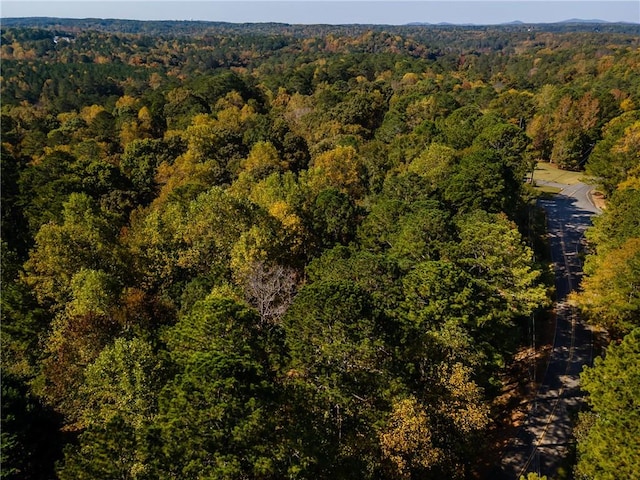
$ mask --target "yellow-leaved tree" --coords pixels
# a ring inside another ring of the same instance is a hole
[[[317,156],[308,172],[308,183],[314,192],[319,192],[324,189],[332,187],[356,199],[361,198],[364,194],[366,190],[365,185],[365,167],[355,148],[351,146],[339,146]]]
[[[401,399],[394,402],[392,411],[386,426],[379,434],[379,439],[383,457],[390,461],[395,468],[397,477],[411,479],[414,471],[428,471],[440,461],[443,456],[442,450],[434,446],[432,441],[433,431],[430,419],[424,408],[414,396]]]

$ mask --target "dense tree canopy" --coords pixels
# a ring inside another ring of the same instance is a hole
[[[9,479],[215,478],[290,479],[460,479],[478,475],[495,412],[492,408],[502,370],[522,342],[530,318],[550,303],[533,244],[524,179],[536,161],[550,161],[563,168],[586,169],[609,198],[608,208],[589,234],[592,250],[579,303],[588,316],[621,337],[638,327],[639,205],[638,109],[640,88],[638,27],[631,25],[576,26],[428,27],[245,25],[187,22],[133,22],[114,20],[2,19],[2,77],[2,477]],[[596,447],[609,433],[599,372],[623,368],[636,337],[632,335],[584,376],[598,418],[579,452],[584,476],[601,460]]]
[[[585,261],[582,290],[573,297],[582,312],[593,325],[605,331],[611,341],[602,357],[596,358],[593,367],[585,369],[580,376],[591,409],[581,413],[575,433],[577,441],[577,461],[575,472],[577,478],[586,480],[604,478],[625,478],[640,468],[639,446],[637,441],[640,422],[638,415],[640,400],[640,283],[640,183],[637,178],[640,171],[640,150],[637,144],[637,111],[630,110],[604,125],[603,138],[596,146],[587,166],[587,171],[596,177],[609,200],[603,213],[595,219],[593,227],[587,231],[589,251]]]
[[[578,477],[586,479],[605,478],[622,478],[633,476],[640,462],[640,446],[638,442],[640,435],[640,389],[640,331],[637,327],[627,335],[620,344],[611,344],[607,350],[605,357],[596,359],[594,366],[584,371],[581,376],[583,387],[588,393],[592,410],[581,417],[581,427],[578,433],[578,451],[579,459],[576,470]]]

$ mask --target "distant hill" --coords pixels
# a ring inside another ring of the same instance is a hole
[[[597,19],[587,19],[571,18],[563,21],[542,23],[543,25],[562,24],[633,24],[637,24],[633,22],[613,22]],[[469,23],[459,24],[447,22],[440,22],[436,24],[425,22],[412,22],[407,24],[407,26],[430,26],[434,25],[443,26],[481,26],[481,24],[477,24]],[[509,22],[504,22],[496,25],[514,26],[519,25],[535,25],[541,23],[529,23],[518,20],[514,20]]]
[[[584,24],[605,24],[612,23],[612,22],[596,19],[585,19],[571,18],[573,19],[569,19],[559,22],[555,22],[558,23],[562,23],[577,24],[575,23]]]

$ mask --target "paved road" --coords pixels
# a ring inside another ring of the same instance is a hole
[[[591,187],[581,183],[574,185],[545,183],[563,189],[552,198],[538,202],[547,212],[551,251],[556,275],[556,326],[553,347],[546,373],[536,397],[530,406],[529,414],[518,434],[510,443],[503,455],[501,466],[492,474],[491,479],[516,480],[532,471],[555,479],[571,444],[571,426],[572,414],[580,407],[582,396],[579,387],[579,374],[585,364],[590,364],[592,359],[591,342],[591,333],[577,316],[575,311],[565,303],[567,295],[579,285],[582,272],[582,267],[578,254],[583,242],[585,229],[591,225],[591,217],[599,211],[592,202],[589,195]]]

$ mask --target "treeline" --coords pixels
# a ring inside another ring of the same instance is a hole
[[[620,33],[555,33],[450,28],[340,31],[305,37],[274,26],[191,35],[106,33],[96,30],[63,29],[2,28],[2,315],[3,475],[7,478],[91,478],[467,478],[478,473],[495,413],[492,401],[501,389],[500,374],[518,347],[532,315],[548,306],[549,290],[533,250],[540,245],[530,201],[535,195],[523,181],[538,159],[576,170],[587,164],[615,205],[621,179],[636,193],[640,50],[637,36]]]
[[[538,32],[565,33],[578,32],[637,35],[640,29],[637,24],[631,23],[588,22],[572,21],[542,24],[513,23],[496,26],[470,25],[459,26],[453,25],[409,24],[403,26],[350,24],[340,25],[309,25],[268,22],[260,23],[234,23],[210,21],[172,21],[168,20],[152,21],[89,18],[81,19],[45,17],[25,17],[21,18],[3,18],[4,27],[70,31],[93,30],[105,33],[147,34],[154,36],[202,36],[212,32],[233,35],[247,33],[253,35],[273,35],[290,34],[299,37],[320,37],[332,33],[344,36],[366,32],[391,30],[405,35],[418,32],[431,37],[442,35],[468,35],[474,32],[490,32],[506,34]]]
[[[635,111],[621,116],[608,123],[603,130],[603,138],[596,146],[587,165],[587,172],[599,181],[604,191],[609,195],[606,210],[594,220],[594,226],[586,233],[590,249],[585,262],[582,291],[574,296],[574,300],[590,322],[608,335],[609,344],[602,357],[596,358],[593,368],[587,368],[581,375],[582,388],[588,393],[589,410],[581,413],[575,433],[577,441],[577,454],[576,477],[580,479],[600,478],[604,475],[622,478],[632,476],[640,463],[640,451],[637,440],[640,436],[640,173],[640,115]]]

